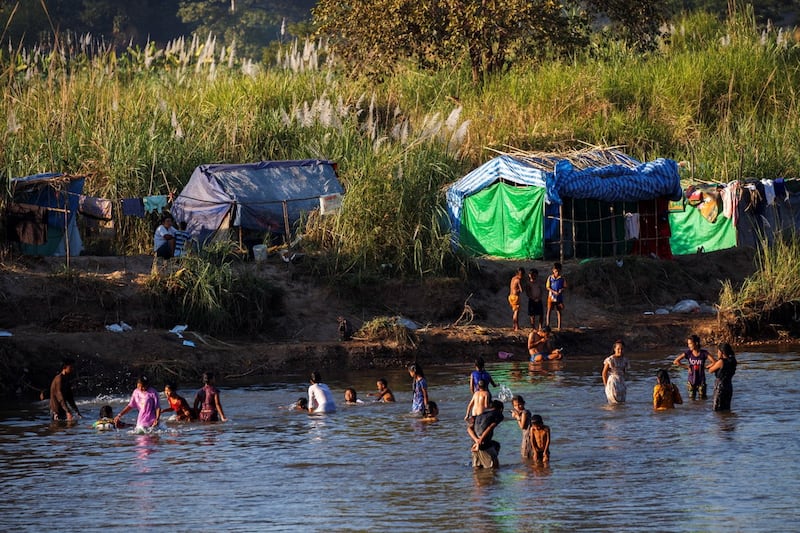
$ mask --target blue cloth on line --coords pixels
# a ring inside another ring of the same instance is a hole
[[[141,198],[122,198],[122,214],[128,216],[135,216],[143,219],[145,215],[143,203]]]

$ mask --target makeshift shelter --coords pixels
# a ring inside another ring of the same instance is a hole
[[[173,201],[172,214],[178,222],[185,221],[192,237],[202,244],[220,232],[236,228],[241,243],[244,231],[288,237],[292,228],[304,213],[319,208],[321,200],[332,195],[341,195],[344,191],[337,176],[335,163],[325,160],[299,160],[295,161],[267,161],[243,164],[210,164],[197,167],[178,197]]]
[[[662,198],[679,199],[682,194],[677,163],[665,158],[642,164],[617,150],[609,149],[557,154],[504,154],[482,165],[448,188],[447,199],[453,243],[473,254],[523,259],[544,257],[546,248],[557,247],[559,256],[578,256],[614,255],[631,251],[635,243],[626,241],[626,213],[638,213],[644,201],[652,204],[651,215],[643,219],[645,229],[652,226],[652,232],[636,236],[637,253],[657,253],[670,247],[663,228],[670,229],[655,202]]]
[[[61,256],[77,256],[82,252],[83,246],[81,237],[77,227],[76,218],[78,211],[79,198],[83,191],[84,176],[72,176],[60,173],[44,173],[10,180],[10,200],[6,207],[5,214],[6,237],[9,242],[18,242],[22,253],[30,255]]]

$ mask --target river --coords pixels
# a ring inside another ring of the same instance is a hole
[[[549,467],[524,464],[519,457],[520,431],[509,413],[494,435],[502,446],[498,471],[474,471],[470,465],[468,438],[463,417],[469,397],[468,367],[460,365],[426,369],[430,395],[441,407],[440,421],[427,424],[407,416],[411,398],[410,378],[404,370],[323,374],[340,404],[337,414],[312,416],[282,408],[306,394],[306,375],[233,386],[220,379],[221,399],[230,422],[213,424],[166,423],[166,429],[147,436],[128,431],[96,432],[90,427],[100,406],[109,402],[117,413],[126,403],[128,394],[78,400],[85,418],[71,426],[49,424],[46,403],[5,403],[0,413],[0,468],[2,472],[0,526],[3,531],[74,531],[146,529],[184,531],[572,531],[797,531],[800,469],[800,355],[796,352],[740,354],[731,413],[711,412],[712,375],[709,381],[709,400],[690,401],[685,394],[685,370],[671,369],[671,377],[681,388],[685,403],[672,411],[653,412],[650,401],[657,368],[668,366],[674,354],[628,354],[632,361],[626,405],[607,406],[600,377],[602,356],[551,363],[531,372],[526,363],[493,361],[486,365],[496,381],[525,397],[530,411],[541,414],[552,430],[552,455]],[[379,376],[387,378],[399,401],[395,404],[340,405],[344,387],[354,386],[364,400]],[[191,401],[194,391],[184,386],[180,392]]]

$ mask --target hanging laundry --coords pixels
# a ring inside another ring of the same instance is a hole
[[[124,198],[121,200],[122,204],[122,214],[128,216],[135,216],[140,218],[144,218],[145,213],[143,203],[141,198]]]
[[[12,203],[8,205],[6,212],[6,234],[8,242],[18,242],[33,245],[41,245],[47,243],[47,222],[48,208],[30,204]]]
[[[761,182],[764,187],[764,193],[766,205],[773,205],[775,200],[775,196],[774,184],[773,180],[769,179],[762,179]]]
[[[639,238],[640,230],[640,221],[638,213],[625,213],[625,223],[624,221],[625,229],[625,240],[637,239]]]
[[[163,209],[167,207],[168,197],[165,195],[157,195],[155,196],[147,196],[143,198],[144,209],[145,213],[156,212],[161,213]]]
[[[79,195],[79,213],[96,219],[105,220],[112,220],[112,204],[111,200],[83,195]]]
[[[687,198],[683,197],[679,200],[675,201],[669,201],[668,210],[670,212],[685,212],[686,199]]]
[[[787,200],[789,196],[786,189],[785,182],[784,178],[776,178],[774,181],[774,189],[776,200],[783,201]]]
[[[723,189],[721,194],[723,207],[723,216],[730,219],[735,228],[738,221],[738,210],[740,186],[739,181],[732,181]]]

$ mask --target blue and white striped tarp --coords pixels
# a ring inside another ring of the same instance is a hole
[[[491,160],[477,168],[453,184],[447,191],[447,202],[451,225],[453,243],[457,245],[459,238],[461,215],[464,199],[499,180],[516,184],[546,188],[546,203],[562,204],[562,197],[581,199],[594,199],[607,202],[628,201],[633,202],[664,197],[678,201],[682,196],[678,165],[674,160],[660,158],[650,162],[635,164],[635,160],[631,159],[631,166],[615,164],[578,170],[566,159],[556,161],[552,172],[546,172],[522,160],[506,155],[502,155]]]

